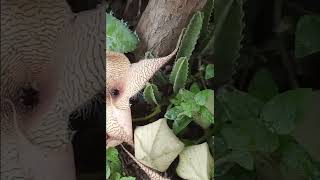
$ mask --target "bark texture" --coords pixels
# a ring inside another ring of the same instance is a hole
[[[142,15],[136,28],[138,34],[140,39],[140,45],[136,51],[136,55],[139,57],[143,57],[144,53],[149,50],[153,52],[155,56],[163,56],[168,54],[175,48],[176,42],[182,29],[187,26],[188,23],[193,14],[198,10],[202,9],[206,2],[206,0],[150,0],[145,10]]]

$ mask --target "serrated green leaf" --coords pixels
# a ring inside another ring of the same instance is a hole
[[[243,5],[243,1],[239,0],[214,0],[214,32],[214,37],[210,39],[207,45],[200,54],[205,55],[213,55],[213,59],[215,59],[215,67],[220,67],[216,69],[219,75],[219,79],[215,79],[219,82],[224,82],[229,80],[232,76],[233,72],[233,68],[235,61],[239,58],[240,54],[239,52],[241,47],[241,41],[243,37],[242,33],[244,26],[243,18],[244,16]]]
[[[312,94],[312,89],[305,89],[301,88],[301,89],[290,90],[281,94],[276,96],[264,105],[262,112],[262,118],[267,127],[273,132],[280,134],[289,134],[294,130],[297,123],[302,120],[305,111],[309,104],[310,97]]]
[[[146,102],[150,104],[154,104],[158,105],[158,102],[162,101],[161,100],[160,93],[157,86],[153,84],[149,83],[148,83],[145,88],[143,94],[143,96]]]
[[[180,57],[175,63],[172,72],[171,72],[169,80],[170,80],[171,84],[173,84],[173,89],[176,94],[180,89],[181,89],[185,87],[185,84],[187,80],[188,74],[188,64],[189,66],[188,59],[185,57]]]
[[[134,50],[136,48],[139,41],[137,35],[134,33],[130,31],[125,22],[119,20],[112,15],[113,14],[106,13],[106,45],[107,50],[124,53],[130,52]]]
[[[213,16],[214,4],[214,0],[207,0],[206,5],[204,7],[202,11],[203,13],[203,20],[202,27],[199,40],[200,43],[198,44],[205,44],[203,43],[207,40],[209,33],[210,29],[209,22],[212,16]]]
[[[191,56],[196,44],[199,37],[202,26],[203,20],[203,13],[198,11],[192,17],[182,38],[180,46],[176,56],[176,60],[177,60],[182,57],[186,57],[189,60]]]
[[[295,55],[298,59],[303,57],[320,51],[320,16],[312,15],[305,15],[300,18],[298,22],[295,34]]]
[[[250,94],[264,101],[264,102],[269,100],[277,94],[278,94],[278,88],[272,77],[272,74],[266,69],[262,69],[256,73],[252,81],[250,82],[248,90]]]
[[[214,77],[214,65],[212,64],[208,64],[206,67],[205,74],[205,78],[206,80],[210,79]]]

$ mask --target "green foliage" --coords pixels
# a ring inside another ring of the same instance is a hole
[[[158,102],[162,101],[161,100],[160,92],[159,91],[157,86],[153,84],[148,83],[145,88],[143,94],[143,96],[146,102],[150,104],[153,104],[158,105]]]
[[[320,16],[318,15],[306,15],[302,17],[301,17],[298,22],[295,34],[296,38],[295,39],[295,55],[298,59],[303,57],[320,51]]]
[[[210,24],[210,20],[213,15],[214,7],[214,0],[207,0],[205,7],[204,5],[203,14],[203,20],[202,27],[200,35],[199,41],[201,45],[205,45],[207,40],[208,39],[210,38],[210,34],[212,30],[212,25]]]
[[[217,95],[217,99],[219,103],[219,105],[223,108],[222,112],[225,113],[222,115],[226,117],[223,119],[225,119],[229,121],[236,122],[240,122],[245,119],[256,118],[258,118],[260,114],[261,109],[263,105],[263,102],[256,98],[244,92],[233,89],[234,90],[230,91],[226,89],[222,89],[220,93]]]
[[[278,94],[278,88],[272,77],[272,75],[269,71],[265,69],[261,69],[256,73],[254,77],[250,83],[249,88],[248,90],[250,94],[258,98],[263,101],[267,101],[269,100],[277,94]]]
[[[213,95],[213,90],[208,90],[210,89],[200,91],[196,93],[183,89],[182,88],[179,92],[171,101],[174,106],[172,108],[168,109],[165,115],[166,118],[174,121],[173,126],[173,131],[177,134],[187,127],[190,122],[194,121],[202,127],[206,129],[212,124],[214,123],[213,113],[208,109],[213,102],[209,101],[209,97]]]
[[[234,150],[229,154],[225,156],[227,157],[225,157],[228,161],[237,163],[238,164],[248,170],[253,170],[254,166],[254,158],[251,153],[247,151]]]
[[[241,45],[241,41],[243,37],[242,32],[244,27],[243,18],[244,14],[243,9],[243,4],[242,0],[214,0],[214,19],[213,28],[214,26],[213,36],[203,50],[201,54],[206,54],[213,55],[215,62],[215,66],[219,68],[219,79],[216,81],[222,82],[231,79],[234,64],[235,60],[239,58]]]
[[[172,85],[173,83],[173,89],[176,94],[181,88],[184,88],[187,80],[188,74],[188,67],[189,65],[188,60],[186,57],[182,57],[178,59],[174,65],[173,69],[170,75],[170,81]]]
[[[193,16],[189,23],[187,27],[181,41],[181,44],[177,53],[176,58],[177,59],[182,58],[180,57],[185,57],[189,60],[191,56],[196,44],[199,37],[202,26],[203,18],[203,13],[201,12],[196,12]]]
[[[297,172],[297,174],[302,175],[305,177],[308,177],[313,176],[314,172],[315,172],[317,167],[314,164],[310,156],[301,145],[297,144],[293,139],[287,138],[283,138],[280,149],[279,150],[281,154],[281,161],[286,168],[291,169]]]
[[[107,169],[106,174],[106,179],[111,180],[135,180],[135,178],[133,177],[125,177],[123,171],[121,162],[119,158],[119,154],[116,148],[108,148],[106,151],[107,160],[106,169]]]
[[[124,53],[130,52],[134,50],[136,48],[139,41],[137,36],[135,33],[131,32],[126,23],[115,18],[112,14],[106,13],[106,22],[107,20],[106,27],[106,40],[107,50]]]
[[[205,73],[205,78],[206,80],[210,79],[214,77],[214,65],[213,64],[209,64],[206,66]]]
[[[294,89],[296,90],[291,90],[276,96],[268,102],[267,102],[262,111],[262,116],[263,120],[269,129],[273,132],[280,134],[288,134],[292,132],[296,126],[297,123],[300,122],[303,117],[304,113],[309,102],[312,91],[311,89]]]

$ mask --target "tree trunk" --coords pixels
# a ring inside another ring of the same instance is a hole
[[[139,57],[143,57],[145,52],[149,50],[156,56],[163,56],[168,54],[175,48],[176,42],[182,29],[187,26],[188,23],[193,14],[198,10],[202,9],[206,2],[206,0],[150,0],[145,10],[142,15],[136,28],[138,34],[141,42],[138,48],[135,53]]]

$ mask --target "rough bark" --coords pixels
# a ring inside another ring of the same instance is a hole
[[[175,48],[176,42],[182,29],[187,26],[188,23],[194,12],[198,10],[202,9],[206,2],[206,0],[150,0],[145,10],[142,15],[136,28],[138,34],[141,42],[138,48],[135,53],[139,57],[143,57],[144,53],[151,49],[155,56],[163,56],[168,54]]]

